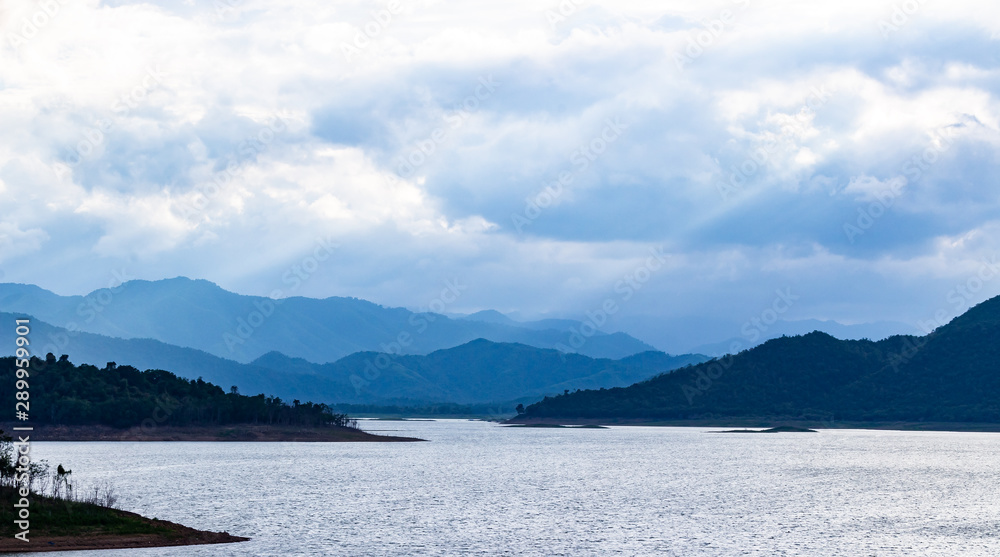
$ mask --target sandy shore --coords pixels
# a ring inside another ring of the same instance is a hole
[[[719,428],[769,428],[779,426],[790,426],[814,429],[858,429],[914,431],[993,432],[1000,432],[1000,423],[948,422],[908,422],[904,421],[886,422],[824,421],[807,420],[750,418],[678,420],[632,419],[551,418],[534,418],[516,417],[502,423],[509,424],[551,424],[570,425],[641,426]]]
[[[422,441],[421,439],[373,434],[356,429],[335,427],[321,428],[245,424],[238,425],[203,427],[199,426],[187,427],[135,427],[127,429],[118,429],[105,426],[66,426],[36,425],[31,433],[31,441],[190,441],[281,442],[403,442]],[[6,423],[0,425],[3,430],[9,432],[18,424]]]

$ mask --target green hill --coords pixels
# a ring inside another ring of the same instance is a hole
[[[743,352],[685,368],[623,388],[591,390],[548,398],[527,408],[525,418],[648,419],[675,420],[750,417],[814,420],[981,422],[1000,423],[1000,296],[984,302],[925,337],[897,336],[880,341],[842,341],[819,331],[802,336],[778,338]]]
[[[266,354],[249,364],[242,364],[193,349],[174,346],[150,339],[124,339],[80,332],[72,333],[33,318],[31,340],[36,354],[69,354],[75,362],[103,367],[109,361],[127,362],[139,369],[167,369],[186,379],[200,378],[225,387],[237,385],[243,393],[267,393],[290,400],[299,399],[330,403],[365,404],[479,403],[503,403],[532,402],[546,395],[575,389],[623,386],[684,365],[705,361],[706,357],[698,355],[671,356],[660,352],[644,352],[621,360],[597,359],[512,343],[495,343],[481,339],[426,355],[391,355],[378,352],[359,352],[329,364],[318,364],[274,352]],[[14,348],[14,328],[0,328],[0,346],[12,352]],[[18,315],[0,313],[0,320],[12,323]]]
[[[32,424],[85,425],[104,425],[119,428],[141,426],[145,420],[155,418],[156,425],[175,426],[242,424],[250,423],[311,426],[330,425],[346,426],[349,421],[346,415],[333,413],[328,406],[311,402],[287,401],[265,395],[247,396],[220,387],[200,379],[186,380],[166,371],[154,370],[141,371],[131,366],[110,363],[102,369],[86,364],[77,366],[64,357],[59,360],[32,358],[27,370],[30,398],[30,420]],[[15,357],[0,358],[0,375],[12,379],[0,383],[0,396],[15,401]]]

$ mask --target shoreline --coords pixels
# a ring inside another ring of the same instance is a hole
[[[570,425],[638,426],[651,427],[736,428],[769,428],[787,426],[815,429],[852,429],[902,431],[978,432],[1000,432],[1000,423],[956,422],[881,421],[877,422],[841,421],[834,422],[813,420],[747,418],[682,420],[632,419],[555,418],[513,418],[501,423],[508,424]]]
[[[69,536],[46,536],[30,537],[27,543],[12,537],[0,538],[0,554],[69,551],[79,551],[167,547],[237,543],[249,541],[250,538],[232,535],[226,532],[213,532],[199,530],[164,520],[149,519],[137,514],[115,509],[108,510],[120,515],[129,516],[141,521],[169,531],[169,534],[89,534]]]
[[[227,532],[204,531],[168,521],[145,517],[136,513],[80,501],[72,501],[35,494],[30,495],[32,512],[30,529],[25,530],[28,541],[16,538],[14,503],[20,495],[13,487],[1,487],[0,498],[4,504],[0,513],[4,519],[0,529],[0,554],[64,551],[163,547],[248,542],[250,538],[232,535]]]
[[[420,442],[426,440],[408,437],[381,435],[351,428],[333,427],[311,428],[307,427],[248,424],[234,424],[225,426],[192,426],[186,427],[158,426],[151,428],[135,427],[123,429],[94,425],[77,426],[55,425],[36,425],[30,433],[33,442],[61,441],[84,442],[90,441],[151,442],[177,441],[182,442],[403,442]],[[18,424],[2,423],[0,429],[12,431],[11,427]]]

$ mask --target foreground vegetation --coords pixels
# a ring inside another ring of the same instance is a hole
[[[0,487],[0,553],[42,552],[55,551],[153,547],[241,542],[248,539],[224,533],[200,531],[167,521],[146,518],[136,514],[83,501],[74,501],[37,494],[31,496],[31,525],[26,542],[13,536],[19,532],[15,525],[14,504],[19,497],[14,487]]]
[[[11,437],[0,431],[0,553],[111,548],[144,547],[237,542],[247,539],[220,533],[199,531],[169,522],[146,518],[116,508],[118,498],[112,484],[105,482],[84,490],[74,485],[71,471],[60,465],[53,468],[46,461],[32,462],[27,465],[28,474],[20,473],[15,446]]]
[[[139,517],[125,513],[108,512],[116,509],[85,500],[73,500],[48,494],[32,493],[30,497],[31,523],[31,534],[28,538],[48,536],[72,536],[84,531],[94,535],[126,535],[137,534],[172,535],[171,530],[164,525],[159,527],[155,522],[143,520]],[[19,530],[15,524],[16,516],[14,505],[20,497],[15,486],[0,486],[0,537],[12,538]]]

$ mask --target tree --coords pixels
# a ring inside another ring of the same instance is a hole
[[[14,479],[17,471],[15,471],[17,459],[13,444],[13,438],[0,429],[0,485],[9,486],[17,485]]]
[[[518,404],[516,408],[516,411],[518,415],[524,414],[525,412],[525,408],[523,404]]]
[[[112,362],[102,371],[91,365],[74,366],[68,359],[59,361],[44,373],[32,375],[32,401],[47,411],[31,415],[41,423],[68,425],[107,425],[118,428],[138,426],[150,419],[163,426],[219,425],[243,423],[278,423],[288,425],[323,426],[332,425],[351,427],[352,421],[347,415],[335,416],[329,406],[295,399],[290,405],[275,397],[241,395],[234,385],[227,394],[221,387],[204,381],[188,380],[162,370],[140,371],[131,365],[118,365]],[[19,368],[14,357],[0,357],[0,375],[14,377]],[[0,399],[14,400],[16,382],[0,382]],[[0,433],[0,483],[3,483],[3,446]],[[32,357],[30,369],[40,369],[43,361]]]

